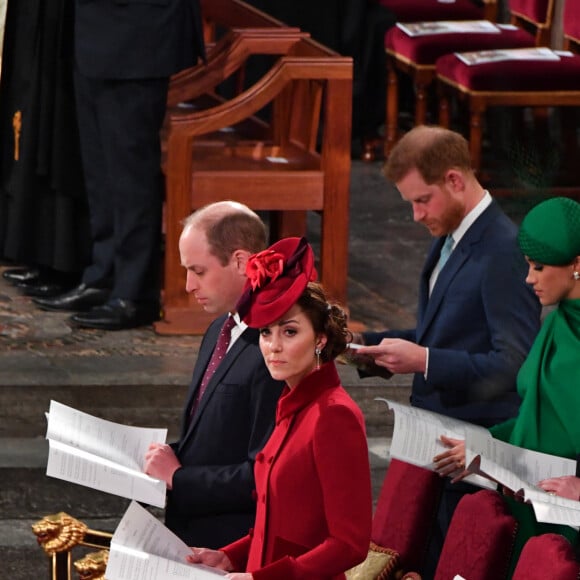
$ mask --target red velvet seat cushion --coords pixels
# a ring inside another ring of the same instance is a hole
[[[378,0],[379,3],[396,15],[396,20],[400,22],[426,21],[429,20],[466,20],[479,19],[484,18],[483,9],[479,7],[470,0],[456,0],[453,2],[440,2],[436,0]]]
[[[469,66],[464,63],[453,53],[439,58],[436,63],[436,73],[454,84],[472,91],[571,91],[580,90],[580,55],[561,56],[559,61],[501,61]]]
[[[535,43],[534,36],[523,29],[511,30],[502,29],[499,33],[461,33],[437,34],[412,37],[396,26],[388,30],[385,36],[385,49],[393,52],[417,64],[424,65],[433,65],[438,58],[448,53],[492,49],[533,47]]]
[[[513,575],[512,580],[567,580],[576,580],[580,574],[580,565],[575,558],[574,550],[567,539],[557,534],[548,533],[530,538],[526,543],[521,553]]]
[[[373,520],[371,540],[379,545],[395,550],[399,553],[401,564],[404,569],[417,569],[422,566],[441,494],[444,480],[433,472],[395,459],[391,459],[380,494]]]
[[[499,493],[489,490],[482,490],[470,495],[465,495],[460,501],[453,515],[445,540],[435,575],[435,580],[450,580],[457,574],[469,580],[497,580],[506,577],[514,542],[517,524]]]

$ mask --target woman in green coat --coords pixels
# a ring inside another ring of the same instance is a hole
[[[577,417],[580,406],[580,203],[567,198],[550,198],[536,206],[524,217],[518,236],[518,243],[529,265],[526,282],[531,285],[543,307],[557,305],[546,317],[530,351],[518,374],[517,387],[522,400],[518,416],[489,429],[494,437],[520,447],[576,460],[580,453],[580,422]],[[528,537],[542,533],[555,532],[564,535],[576,543],[579,533],[571,527],[537,523],[531,506],[508,498],[511,508],[519,523],[514,556],[514,562]],[[442,437],[442,441],[450,449],[434,458],[440,475],[456,474],[457,470],[465,466],[465,450],[463,441]],[[538,484],[547,491],[580,501],[580,478],[562,477],[542,481]]]

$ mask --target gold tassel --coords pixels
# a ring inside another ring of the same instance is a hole
[[[19,110],[14,113],[12,122],[14,134],[14,160],[17,161],[19,160],[19,149],[20,137],[22,122],[22,114],[20,110]]]

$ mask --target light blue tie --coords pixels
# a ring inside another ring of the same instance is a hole
[[[440,253],[440,257],[438,263],[438,270],[440,271],[442,270],[450,255],[454,244],[454,240],[452,235],[447,235],[445,241],[443,245]]]

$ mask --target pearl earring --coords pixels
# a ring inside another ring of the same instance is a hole
[[[316,369],[317,370],[321,369],[320,368],[320,361],[321,349],[317,347],[316,346],[315,353],[317,358]]]
[[[576,271],[573,272],[573,277],[576,281],[580,280],[580,272]]]

